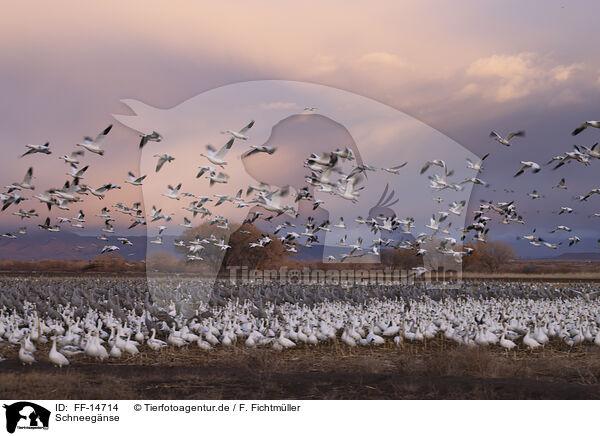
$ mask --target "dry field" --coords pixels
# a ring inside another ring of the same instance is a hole
[[[38,354],[42,360],[30,367],[23,367],[18,361],[15,348],[0,365],[0,398],[54,399],[595,399],[600,399],[600,347],[591,346],[568,348],[562,343],[551,343],[542,350],[531,352],[523,350],[507,353],[498,347],[470,348],[451,345],[439,338],[426,344],[406,344],[402,349],[389,345],[378,348],[349,348],[336,342],[316,347],[301,346],[281,352],[265,349],[249,349],[243,346],[216,349],[206,354],[194,346],[174,351],[155,353],[143,348],[139,355],[116,362],[98,363],[87,357],[72,358],[71,366],[60,369],[43,360],[48,351],[42,346]]]

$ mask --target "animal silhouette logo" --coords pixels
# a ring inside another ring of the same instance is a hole
[[[121,100],[134,113],[113,115],[120,123],[141,133],[160,132],[161,142],[144,145],[141,156],[140,174],[153,174],[142,186],[150,239],[156,236],[157,227],[153,219],[163,217],[157,224],[169,228],[181,228],[181,220],[190,225],[189,215],[181,209],[194,210],[193,227],[201,219],[214,222],[215,235],[219,226],[227,229],[210,242],[220,248],[212,262],[214,280],[219,272],[229,238],[249,216],[261,210],[257,203],[277,203],[282,214],[268,222],[273,228],[282,221],[292,222],[301,229],[309,216],[318,224],[327,221],[331,226],[320,237],[322,262],[341,261],[340,240],[350,247],[378,239],[400,237],[389,232],[385,223],[396,217],[413,226],[402,233],[408,240],[434,227],[439,238],[460,241],[468,209],[439,218],[440,206],[432,197],[443,197],[443,204],[466,204],[471,194],[471,183],[460,186],[456,182],[472,176],[465,165],[467,159],[476,160],[477,156],[440,132],[400,111],[362,96],[326,86],[290,81],[268,80],[233,84],[208,91],[168,109],[156,108],[136,100]],[[458,271],[460,264],[446,256],[429,253],[424,256],[425,265],[435,271],[443,262]],[[367,255],[346,258],[345,263],[382,263],[378,251],[373,250]],[[444,161],[453,174],[434,167],[423,175],[422,166],[432,160]],[[343,189],[338,181],[359,168],[359,173]],[[159,234],[155,241],[148,244],[147,253],[165,246]],[[312,201],[293,201],[307,191]],[[382,224],[370,229],[365,223],[380,220]],[[330,169],[316,174],[313,167],[320,165]],[[234,128],[246,130],[235,135],[225,133]],[[175,284],[167,291],[189,288]]]
[[[22,401],[8,405],[4,404],[6,419],[6,429],[8,433],[14,433],[16,429],[48,429],[51,412],[45,408],[37,404],[30,402]]]

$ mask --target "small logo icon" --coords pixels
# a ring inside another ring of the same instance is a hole
[[[21,401],[8,405],[4,405],[6,417],[6,428],[9,433],[14,433],[16,429],[48,429],[51,412],[45,408],[32,402]]]

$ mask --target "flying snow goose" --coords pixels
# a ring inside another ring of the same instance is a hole
[[[152,156],[155,157],[159,157],[155,171],[156,172],[157,172],[161,169],[164,164],[168,162],[168,163],[172,162],[175,158],[166,153],[162,154],[156,154]]]
[[[104,151],[101,147],[103,141],[112,128],[112,124],[105,129],[94,139],[90,137],[85,137],[83,143],[78,143],[75,145],[80,146],[93,153],[100,155],[104,155]]]
[[[140,177],[136,177],[132,172],[128,172],[129,180],[126,180],[125,183],[128,183],[135,186],[141,186],[143,181],[146,177],[146,175]]]
[[[537,173],[541,170],[540,166],[536,163],[531,161],[519,161],[522,165],[521,169],[512,177],[517,177],[522,174],[528,169],[532,169],[532,173]]]
[[[49,142],[44,143],[46,144],[40,145],[26,144],[27,151],[20,156],[23,157],[30,154],[40,153],[45,154],[51,154],[51,152],[49,148]]]
[[[255,121],[253,119],[250,123],[238,131],[228,130],[220,132],[223,134],[228,134],[232,136],[236,139],[245,140],[249,138],[244,134],[254,125]]]
[[[577,128],[572,131],[572,135],[574,136],[579,134],[580,133],[588,127],[600,128],[600,121],[585,121],[584,123],[580,124]]]
[[[470,169],[477,171],[481,171],[483,169],[482,165],[484,160],[489,156],[489,153],[485,155],[478,161],[476,162],[471,161],[469,158],[466,159],[467,163],[467,168]]]
[[[504,138],[496,132],[492,131],[489,136],[501,144],[507,146],[507,147],[511,145],[510,140],[514,137],[524,137],[525,135],[525,131],[519,131],[509,133],[505,138]]]
[[[144,145],[150,141],[155,142],[160,142],[162,139],[162,137],[158,132],[154,131],[150,134],[144,134],[140,135],[141,139],[139,145],[140,149],[144,147]]]
[[[200,155],[208,159],[212,164],[218,165],[222,167],[228,163],[224,159],[226,155],[233,145],[234,139],[232,138],[222,147],[217,152],[210,144],[206,145],[206,149],[207,149],[206,153],[201,153]]]
[[[73,151],[70,155],[63,155],[58,158],[63,160],[67,163],[76,165],[80,163],[79,159],[78,161],[78,156],[83,156],[85,151],[81,150],[75,150],[77,151]]]

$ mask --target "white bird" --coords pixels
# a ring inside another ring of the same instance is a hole
[[[23,365],[28,364],[30,365],[36,361],[33,353],[25,348],[25,339],[22,339],[21,345],[18,356]]]
[[[276,150],[276,148],[264,145],[258,146],[251,145],[250,148],[251,150],[245,153],[244,157],[246,157],[263,152],[261,153],[266,153],[270,155],[274,154]]]
[[[51,154],[51,152],[49,148],[49,142],[44,143],[46,144],[40,145],[26,144],[27,151],[20,156],[23,157],[30,154],[40,153],[45,154]]]
[[[112,128],[112,124],[105,129],[94,139],[90,137],[85,137],[83,142],[75,145],[80,146],[93,153],[100,155],[104,155],[104,151],[101,147],[103,141]]]
[[[77,151],[73,151],[70,155],[63,155],[58,158],[63,160],[67,163],[76,165],[80,163],[78,159],[78,156],[83,156],[85,151],[81,150],[75,150]]]
[[[13,183],[13,186],[23,189],[33,190],[35,189],[33,185],[31,185],[31,182],[33,173],[33,169],[34,168],[30,167],[24,177],[22,182],[17,182]]]
[[[125,183],[129,183],[132,185],[137,186],[141,186],[143,181],[146,177],[146,175],[140,177],[136,177],[132,172],[128,172],[129,180],[126,180]]]
[[[160,142],[162,139],[162,137],[158,132],[154,131],[150,134],[144,134],[140,135],[141,139],[139,145],[140,150],[147,142],[151,141],[156,142]]]
[[[181,190],[182,183],[180,183],[174,188],[170,185],[168,185],[168,193],[166,194],[161,194],[161,195],[171,199],[180,200],[179,193],[180,188]]]
[[[380,168],[384,171],[388,172],[392,174],[399,174],[399,170],[406,166],[408,162],[406,162],[404,163],[393,167],[387,168]]]
[[[113,252],[121,249],[117,246],[113,245],[105,245],[100,253]]]
[[[231,148],[235,139],[231,138],[218,152],[210,144],[206,145],[207,152],[199,154],[208,159],[212,164],[218,165],[222,167],[228,163],[224,159],[227,153]]]
[[[49,354],[49,360],[56,366],[61,367],[67,365],[69,365],[69,360],[61,353],[57,351],[56,346],[56,338],[54,335],[52,338],[52,347]]]
[[[489,155],[489,153],[485,155],[477,162],[472,162],[471,160],[467,158],[467,168],[470,169],[477,171],[481,171],[483,169],[482,166],[483,162]]]
[[[532,169],[532,173],[537,173],[541,170],[540,165],[536,163],[531,161],[519,161],[522,165],[521,169],[512,177],[517,177],[522,174],[523,174],[526,169]]]
[[[161,169],[164,164],[168,162],[169,163],[176,159],[168,154],[164,153],[165,154],[156,154],[152,156],[155,157],[159,157],[155,171],[157,172]]]
[[[432,165],[438,166],[442,168],[446,168],[446,163],[442,160],[434,160],[430,161],[427,161],[421,169],[419,174],[422,174],[428,170]]]
[[[220,133],[224,134],[228,134],[232,136],[237,139],[243,140],[247,140],[249,138],[244,134],[255,124],[254,120],[253,119],[250,123],[238,131],[227,130]]]
[[[577,135],[587,128],[588,127],[600,128],[600,121],[585,121],[584,123],[580,124],[577,128],[573,130],[572,134],[573,136]]]
[[[504,138],[496,132],[492,131],[489,136],[493,138],[501,144],[507,146],[507,147],[511,145],[510,140],[514,137],[524,137],[526,132],[522,131],[518,131],[509,133],[505,138]]]

